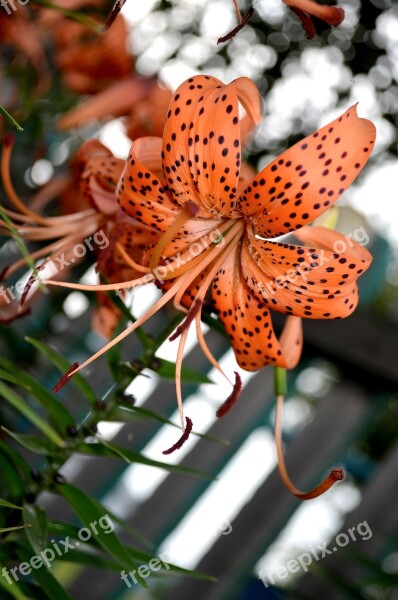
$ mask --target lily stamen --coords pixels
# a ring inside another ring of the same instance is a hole
[[[184,224],[199,212],[199,206],[192,201],[188,201],[178,215],[171,226],[163,234],[158,241],[152,253],[149,266],[151,270],[154,270],[157,266],[164,250],[170,241],[172,241]]]
[[[188,417],[185,418],[186,422],[185,428],[183,423],[183,433],[179,440],[171,447],[163,452],[163,454],[168,455],[181,448],[182,446],[187,440],[192,430],[193,426],[192,420]]]
[[[237,401],[239,396],[242,389],[242,381],[239,373],[235,370],[235,382],[232,393],[230,395],[218,409],[216,412],[216,417],[222,417],[230,411]]]
[[[302,500],[307,500],[316,498],[320,496],[330,489],[336,482],[342,480],[344,477],[344,473],[342,469],[333,469],[323,482],[308,492],[303,492],[294,486],[287,472],[284,458],[282,440],[282,419],[284,396],[280,393],[276,399],[275,430],[275,438],[278,461],[278,468],[283,482],[290,492],[298,498]]]

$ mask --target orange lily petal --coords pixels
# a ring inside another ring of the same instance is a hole
[[[375,127],[369,120],[358,118],[355,104],[338,118],[285,151],[257,175],[241,196],[238,205],[241,211],[255,227],[260,236],[269,238],[292,232],[313,220],[327,210],[356,178],[368,160],[374,145],[375,137]]]
[[[302,347],[302,339],[301,320],[293,317],[289,321],[284,332],[279,341],[274,333],[270,313],[266,305],[260,299],[260,294],[253,294],[243,279],[240,263],[240,252],[236,250],[230,254],[214,279],[213,283],[212,294],[216,309],[228,335],[231,341],[239,366],[249,371],[255,371],[269,364],[276,365],[286,368],[294,368],[299,360]]]
[[[81,172],[80,181],[80,189],[88,204],[103,214],[112,215],[118,211],[118,206],[115,200],[115,188],[121,174],[124,164],[123,160],[115,158],[109,149],[107,148],[97,140],[90,140],[82,145],[76,158],[78,168]]]
[[[127,113],[134,104],[146,97],[149,92],[150,88],[154,85],[153,80],[135,77],[131,77],[114,83],[94,96],[86,100],[60,118],[57,123],[57,127],[62,130],[78,126],[94,119],[100,119],[111,115],[116,117]]]
[[[163,137],[163,162],[164,174],[171,194],[179,204],[183,205],[188,201],[195,201],[202,209],[199,215],[206,217],[210,213],[226,217],[230,216],[234,208],[241,162],[241,146],[238,104],[239,100],[255,123],[261,119],[259,108],[260,99],[257,87],[247,78],[240,78],[226,86],[217,79],[209,76],[197,76],[189,79],[178,88],[171,101]]]
[[[122,211],[147,226],[157,231],[165,232],[175,219],[178,209],[178,205],[174,205],[166,193],[166,189],[160,177],[152,172],[160,166],[161,138],[143,138],[133,143],[116,191],[118,201]]]
[[[352,313],[358,303],[357,279],[370,265],[372,258],[367,250],[352,240],[338,233],[322,228],[306,227],[296,234],[304,241],[313,242],[317,247],[309,248],[291,244],[266,241],[255,238],[252,232],[248,232],[242,247],[242,269],[244,277],[250,290],[261,298],[266,305],[279,312],[307,318],[343,318]]]

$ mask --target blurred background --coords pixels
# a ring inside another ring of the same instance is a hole
[[[160,452],[174,442],[176,430],[157,420],[108,418],[98,424],[102,438],[154,459],[207,472],[214,481],[135,463],[130,465],[108,458],[76,454],[58,467],[62,475],[150,539],[154,556],[165,551],[174,564],[218,577],[215,583],[178,575],[150,576],[149,591],[132,582],[128,588],[119,573],[61,561],[52,571],[73,599],[86,600],[253,600],[264,598],[393,600],[398,598],[398,214],[397,203],[398,159],[398,4],[392,0],[344,0],[345,20],[337,29],[316,20],[317,36],[308,41],[298,18],[279,0],[255,0],[252,20],[230,42],[217,45],[218,38],[237,26],[234,4],[228,0],[127,1],[122,11],[124,27],[107,47],[91,55],[84,45],[97,43],[74,32],[77,21],[68,20],[68,33],[59,12],[49,11],[43,16],[34,2],[10,15],[0,14],[2,86],[0,101],[25,128],[18,136],[12,167],[14,182],[23,197],[33,196],[55,178],[73,175],[73,156],[82,141],[96,136],[120,158],[125,158],[133,138],[160,134],[171,90],[196,73],[212,74],[227,83],[240,76],[251,76],[261,91],[264,118],[247,147],[247,160],[259,170],[282,151],[358,102],[358,115],[371,119],[377,127],[377,145],[364,172],[340,199],[336,229],[367,246],[375,259],[360,283],[360,306],[352,316],[342,321],[304,323],[304,351],[299,367],[289,374],[284,420],[285,451],[288,468],[298,487],[311,488],[335,466],[343,466],[346,478],[320,499],[299,503],[283,486],[278,475],[273,438],[274,397],[272,369],[253,374],[242,372],[246,388],[234,410],[218,422],[214,411],[229,393],[229,387],[203,356],[190,335],[184,363],[216,384],[184,385],[184,406],[198,430],[225,442],[192,437],[180,451],[166,458]],[[46,342],[70,361],[83,360],[104,342],[91,328],[92,294],[58,289],[36,299],[32,314],[9,325],[0,325],[1,354],[41,380],[49,389],[57,379],[56,373],[25,341],[26,334]],[[134,396],[136,405],[177,422],[174,385],[160,376],[158,365],[142,370],[124,392]],[[337,535],[366,522],[370,535],[362,535],[313,562],[308,571],[285,572],[289,561],[327,543],[330,549],[336,548]],[[37,499],[50,519],[78,522],[62,496],[44,491]],[[228,341],[209,322],[205,337],[227,372],[237,369]],[[84,372],[99,398],[108,397],[112,379],[105,357]],[[126,303],[137,318],[159,292],[147,285],[129,296]],[[85,419],[79,393],[66,387],[61,397],[76,419]],[[1,423],[29,433],[29,425],[6,405],[0,408]],[[67,278],[93,282],[94,270],[87,256]],[[98,17],[108,14],[112,3],[82,2],[83,14]],[[10,33],[12,19],[20,19],[32,34],[29,46]],[[3,237],[0,255],[3,267],[19,254],[15,242]],[[178,344],[165,342],[155,354],[160,361],[173,361]],[[133,338],[124,344],[123,354],[130,362],[139,357],[139,343]],[[172,313],[168,309],[151,321],[147,330],[155,335]],[[128,93],[104,95],[121,81],[129,81]],[[32,469],[41,470],[41,456],[24,454]],[[50,207],[73,202],[63,189]],[[241,14],[246,14],[250,4],[240,2]],[[276,330],[283,322],[275,317]]]

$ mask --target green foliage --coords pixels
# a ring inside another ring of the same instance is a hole
[[[147,409],[126,404],[121,390],[141,372],[123,363],[117,351],[111,355],[112,366],[117,376],[113,391],[103,400],[98,400],[96,393],[80,373],[70,383],[84,400],[86,408],[79,421],[62,403],[60,397],[50,392],[46,385],[5,357],[0,357],[0,395],[8,406],[6,423],[1,428],[5,437],[0,442],[0,468],[3,496],[0,500],[1,567],[16,563],[29,563],[32,557],[52,548],[54,540],[70,539],[74,541],[74,549],[61,555],[54,553],[54,564],[65,562],[115,571],[128,570],[156,556],[140,548],[150,548],[150,542],[128,524],[110,511],[99,501],[91,497],[76,486],[66,482],[59,470],[71,456],[82,454],[113,459],[128,464],[137,463],[189,476],[212,479],[211,475],[190,468],[151,459],[139,452],[107,441],[95,432],[98,421],[117,419],[128,422],[133,418],[179,427],[165,417]],[[57,580],[52,570],[44,564],[39,568],[32,568],[29,577],[21,577],[10,585],[0,576],[0,584],[10,597],[21,598],[26,594],[33,598],[70,599],[69,595]],[[40,505],[40,495],[45,491],[64,497],[81,525],[89,529],[91,524],[107,517],[113,524],[114,530],[106,532],[101,529],[87,541],[82,542],[79,536],[80,528],[69,523],[52,521]],[[145,337],[144,349],[140,360],[166,379],[171,377],[171,362],[155,360],[156,350],[170,332],[169,323],[156,340]],[[28,337],[27,341],[43,360],[50,363],[62,374],[69,368],[69,362],[49,345],[39,340]],[[183,373],[183,379],[191,383],[209,382],[207,378],[187,368]],[[170,565],[170,571],[202,578],[209,578],[202,574]],[[130,536],[134,543],[127,544],[119,538],[119,530]],[[147,586],[145,579],[137,577],[143,587]]]

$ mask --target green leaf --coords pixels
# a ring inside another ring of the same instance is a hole
[[[4,116],[15,129],[20,132],[24,131],[24,130],[19,124],[8,112],[4,107],[0,105],[0,114]]]
[[[0,577],[0,586],[8,592],[12,596],[17,600],[27,600],[25,595],[20,588],[18,582],[16,582],[11,579],[12,583],[11,586],[4,577]],[[0,564],[0,569],[3,573],[4,566],[3,564]]]
[[[32,527],[31,526],[30,524],[25,524],[23,525],[13,526],[4,528],[0,528],[0,533],[6,532],[23,529],[28,528]]]
[[[214,477],[204,472],[179,465],[170,464],[148,458],[137,452],[117,446],[101,440],[100,443],[89,444],[85,443],[80,444],[76,449],[76,451],[84,454],[93,454],[97,456],[105,456],[122,459],[128,464],[137,463],[159,468],[172,472],[189,475],[209,480],[214,480]]]
[[[11,437],[24,448],[30,451],[40,455],[49,455],[57,453],[57,448],[45,440],[29,434],[21,434],[13,432],[2,426],[1,429],[7,433]]]
[[[97,521],[108,514],[108,510],[98,502],[71,484],[64,483],[57,486],[58,492],[65,497],[75,513],[89,530],[93,531],[91,527],[94,521]],[[131,567],[131,558],[125,547],[113,531],[106,532],[97,528],[96,540],[102,547],[107,552],[125,569],[129,570]],[[140,582],[144,587],[148,587],[144,579],[140,578]]]
[[[31,394],[37,399],[47,412],[53,424],[57,427],[59,431],[63,433],[67,427],[74,425],[74,419],[66,408],[39,382],[22,370],[18,368],[11,362],[4,358],[0,358],[0,365],[7,369],[11,377],[15,379],[14,383],[17,383]],[[0,369],[0,378],[6,378],[6,373]]]
[[[22,496],[25,490],[26,486],[25,482],[20,475],[15,469],[13,464],[9,462],[8,458],[0,454],[0,470],[2,482],[2,486],[4,486],[11,497],[16,498]]]
[[[26,479],[31,480],[31,468],[25,460],[14,448],[0,440],[0,453],[3,453],[7,458],[10,464],[14,466],[18,475],[22,474]]]
[[[2,381],[0,381],[0,394],[6,401],[23,415],[27,419],[47,436],[55,444],[60,447],[64,447],[64,441],[59,435],[46,421],[42,419],[32,407],[18,394]]]
[[[119,524],[123,529],[123,531],[127,532],[135,539],[148,548],[150,548],[154,545],[129,523],[108,510],[107,513],[111,519],[113,521]],[[49,521],[49,529],[51,533],[65,537],[69,536],[70,538],[78,540],[78,536],[79,528],[61,522],[53,521]],[[100,547],[99,546],[94,537],[93,537],[85,543],[97,548]]]
[[[207,375],[201,373],[182,365],[181,374],[181,378],[182,382],[187,383],[199,384],[214,383]],[[175,363],[169,361],[162,358],[158,360],[160,360],[160,364],[158,368],[154,369],[149,368],[158,374],[162,378],[174,381],[175,379]]]
[[[22,507],[15,504],[4,499],[0,498],[0,506],[2,506],[14,509],[22,510]]]
[[[63,588],[48,569],[47,567],[43,566],[39,568],[32,568],[31,575],[39,584],[50,600],[72,600],[72,599]],[[31,553],[29,552],[27,548],[20,546],[17,553],[20,560],[24,562],[29,562],[32,557]]]
[[[45,290],[40,278],[39,273],[32,258],[28,249],[23,239],[12,221],[4,210],[0,204],[0,216],[7,229],[9,230],[14,241],[25,260],[26,264],[31,268],[33,274],[36,278],[42,291]]]
[[[95,33],[99,34],[103,33],[103,27],[94,19],[78,10],[73,10],[65,8],[55,3],[50,0],[31,0],[33,4],[60,12],[64,16],[81,24],[90,29]]]
[[[123,413],[132,415],[136,414],[137,416],[142,415],[142,418],[148,418],[166,424],[170,425],[175,428],[181,429],[181,425],[173,422],[169,419],[158,413],[150,410],[143,407],[118,405],[111,413],[110,416],[116,420],[124,422]],[[191,434],[192,435],[227,446],[231,445],[229,441],[219,437],[192,431]]]
[[[120,566],[118,562],[107,559],[100,556],[91,552],[87,552],[80,550],[75,549],[73,553],[69,553],[61,556],[59,560],[65,562],[69,562],[76,563],[80,565],[92,566],[97,567],[103,569],[112,570],[120,572]],[[131,564],[130,567],[131,570]]]
[[[70,367],[70,362],[48,345],[40,341],[30,337],[25,337],[26,341],[36,347],[63,375]],[[87,382],[80,374],[75,374],[71,380],[82,393],[90,403],[94,404],[97,399],[93,390]]]
[[[44,510],[39,507],[40,506],[25,503],[23,507],[23,520],[26,525],[30,524],[31,526],[26,532],[29,541],[38,555],[47,548],[47,530],[48,526],[47,521],[47,516]]]
[[[194,578],[208,581],[213,582],[217,582],[217,578],[213,576],[209,575],[203,573],[198,571],[194,571],[187,569],[166,561],[171,571]],[[157,557],[146,552],[126,547],[126,548],[131,554],[135,559],[140,561],[143,563],[147,563],[153,558],[157,558]]]

